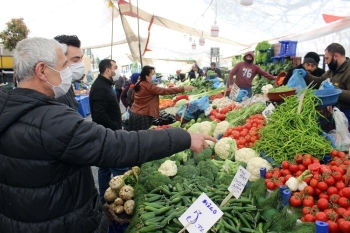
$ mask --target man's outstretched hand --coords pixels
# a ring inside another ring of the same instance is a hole
[[[208,142],[207,144],[206,140],[214,141],[212,142],[217,142],[218,140],[213,137],[206,135],[198,133],[190,133],[191,139],[191,145],[190,150],[191,150],[196,153],[199,153],[204,149],[208,147]]]

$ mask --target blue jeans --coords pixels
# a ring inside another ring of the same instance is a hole
[[[112,177],[119,175],[123,175],[125,172],[129,170],[129,168],[111,168],[99,167],[98,172],[98,173],[99,193],[102,204],[102,205],[106,202],[104,199],[104,194],[107,189],[109,186],[109,181],[110,181]]]

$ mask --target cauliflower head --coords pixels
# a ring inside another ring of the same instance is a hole
[[[266,160],[260,157],[253,157],[255,158],[251,158],[247,163],[247,167],[246,168],[251,174],[250,178],[249,176],[249,181],[254,181],[259,179],[260,177],[260,168],[266,168],[267,171],[271,169],[272,169],[272,167],[270,163]]]
[[[213,131],[215,130],[217,123],[216,121],[211,122],[207,121],[203,121],[203,123],[202,121],[198,127],[198,131],[199,133],[211,136],[213,135]]]
[[[236,151],[235,155],[235,159],[236,161],[240,161],[246,163],[248,163],[249,160],[255,157],[259,157],[259,156],[256,152],[256,151],[250,148],[242,148],[237,151]]]
[[[231,138],[226,137],[221,139],[215,144],[214,149],[216,155],[222,159],[231,159],[234,155],[235,151],[237,150],[237,146],[235,140]]]
[[[169,160],[167,160],[163,163],[162,163],[158,170],[161,173],[166,176],[175,176],[177,173],[177,166],[175,161]]]
[[[213,137],[217,138],[219,134],[222,134],[226,132],[226,131],[230,126],[229,122],[227,121],[222,121],[219,123],[217,123],[217,125],[213,133]]]

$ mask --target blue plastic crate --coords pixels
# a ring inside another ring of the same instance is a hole
[[[294,56],[296,55],[297,41],[283,40],[284,41],[279,41],[280,43],[280,51],[279,56]]]
[[[285,61],[285,57],[281,56],[274,56],[276,57],[272,57],[272,61],[275,62],[281,62],[283,65]]]

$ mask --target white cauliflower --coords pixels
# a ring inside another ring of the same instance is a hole
[[[259,155],[253,149],[249,148],[240,148],[235,154],[235,159],[236,161],[240,161],[246,163],[248,163],[249,160],[255,157],[259,157]]]
[[[230,126],[229,122],[225,121],[221,121],[220,123],[217,123],[217,125],[213,133],[213,137],[217,138],[219,134],[222,134],[226,132],[226,131]]]
[[[214,148],[215,144],[216,143],[210,140],[206,140],[207,143],[210,148]]]
[[[177,166],[175,161],[169,160],[167,160],[161,164],[158,170],[161,173],[166,176],[175,176],[177,173]]]
[[[254,181],[259,179],[260,177],[260,168],[266,168],[267,171],[271,169],[272,169],[272,167],[270,163],[266,160],[260,157],[253,157],[255,158],[251,158],[247,163],[247,167],[246,168],[251,174],[250,178],[249,176],[249,181]]]
[[[223,98],[214,99],[212,103],[212,106],[215,105],[218,107],[216,108],[223,108],[228,106],[234,104],[234,101],[232,100],[227,97],[223,97]]]
[[[199,133],[211,136],[213,135],[213,131],[215,130],[217,123],[216,121],[208,122],[210,121],[204,121],[203,123],[202,121],[198,127],[198,131]]]
[[[231,138],[228,137],[220,139],[216,144],[215,143],[214,150],[216,155],[222,159],[231,159],[234,155],[235,151],[237,150],[237,146],[235,140]]]

